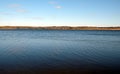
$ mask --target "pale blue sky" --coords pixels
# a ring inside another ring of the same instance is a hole
[[[0,25],[16,25],[39,26],[120,26],[120,0],[0,0]]]

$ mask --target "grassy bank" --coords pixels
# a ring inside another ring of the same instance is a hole
[[[0,29],[39,29],[52,30],[120,30],[120,27],[95,27],[81,26],[74,27],[68,26],[51,26],[41,27],[27,26],[0,26]]]

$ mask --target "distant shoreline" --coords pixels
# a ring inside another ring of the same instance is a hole
[[[43,26],[45,27],[41,26],[38,27],[34,26],[0,26],[0,30],[4,30],[5,29],[9,30],[20,29],[36,29],[40,30],[38,29],[43,30],[120,30],[120,27],[98,27],[84,26],[75,26],[77,27],[69,26]]]

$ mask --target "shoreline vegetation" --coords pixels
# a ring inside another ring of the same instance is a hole
[[[77,27],[69,26],[43,26],[45,27],[41,26],[37,26],[39,27],[33,26],[0,26],[0,30],[9,29],[7,30],[21,29],[29,29],[42,30],[120,30],[120,27],[100,27],[86,26],[75,26]]]

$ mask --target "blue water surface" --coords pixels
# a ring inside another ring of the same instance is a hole
[[[46,69],[92,69],[99,69],[103,70],[106,69],[110,70],[114,69],[116,70],[120,68],[120,31],[89,31],[65,30],[0,30],[0,69],[8,71],[21,70],[31,70],[36,68],[41,70]]]

